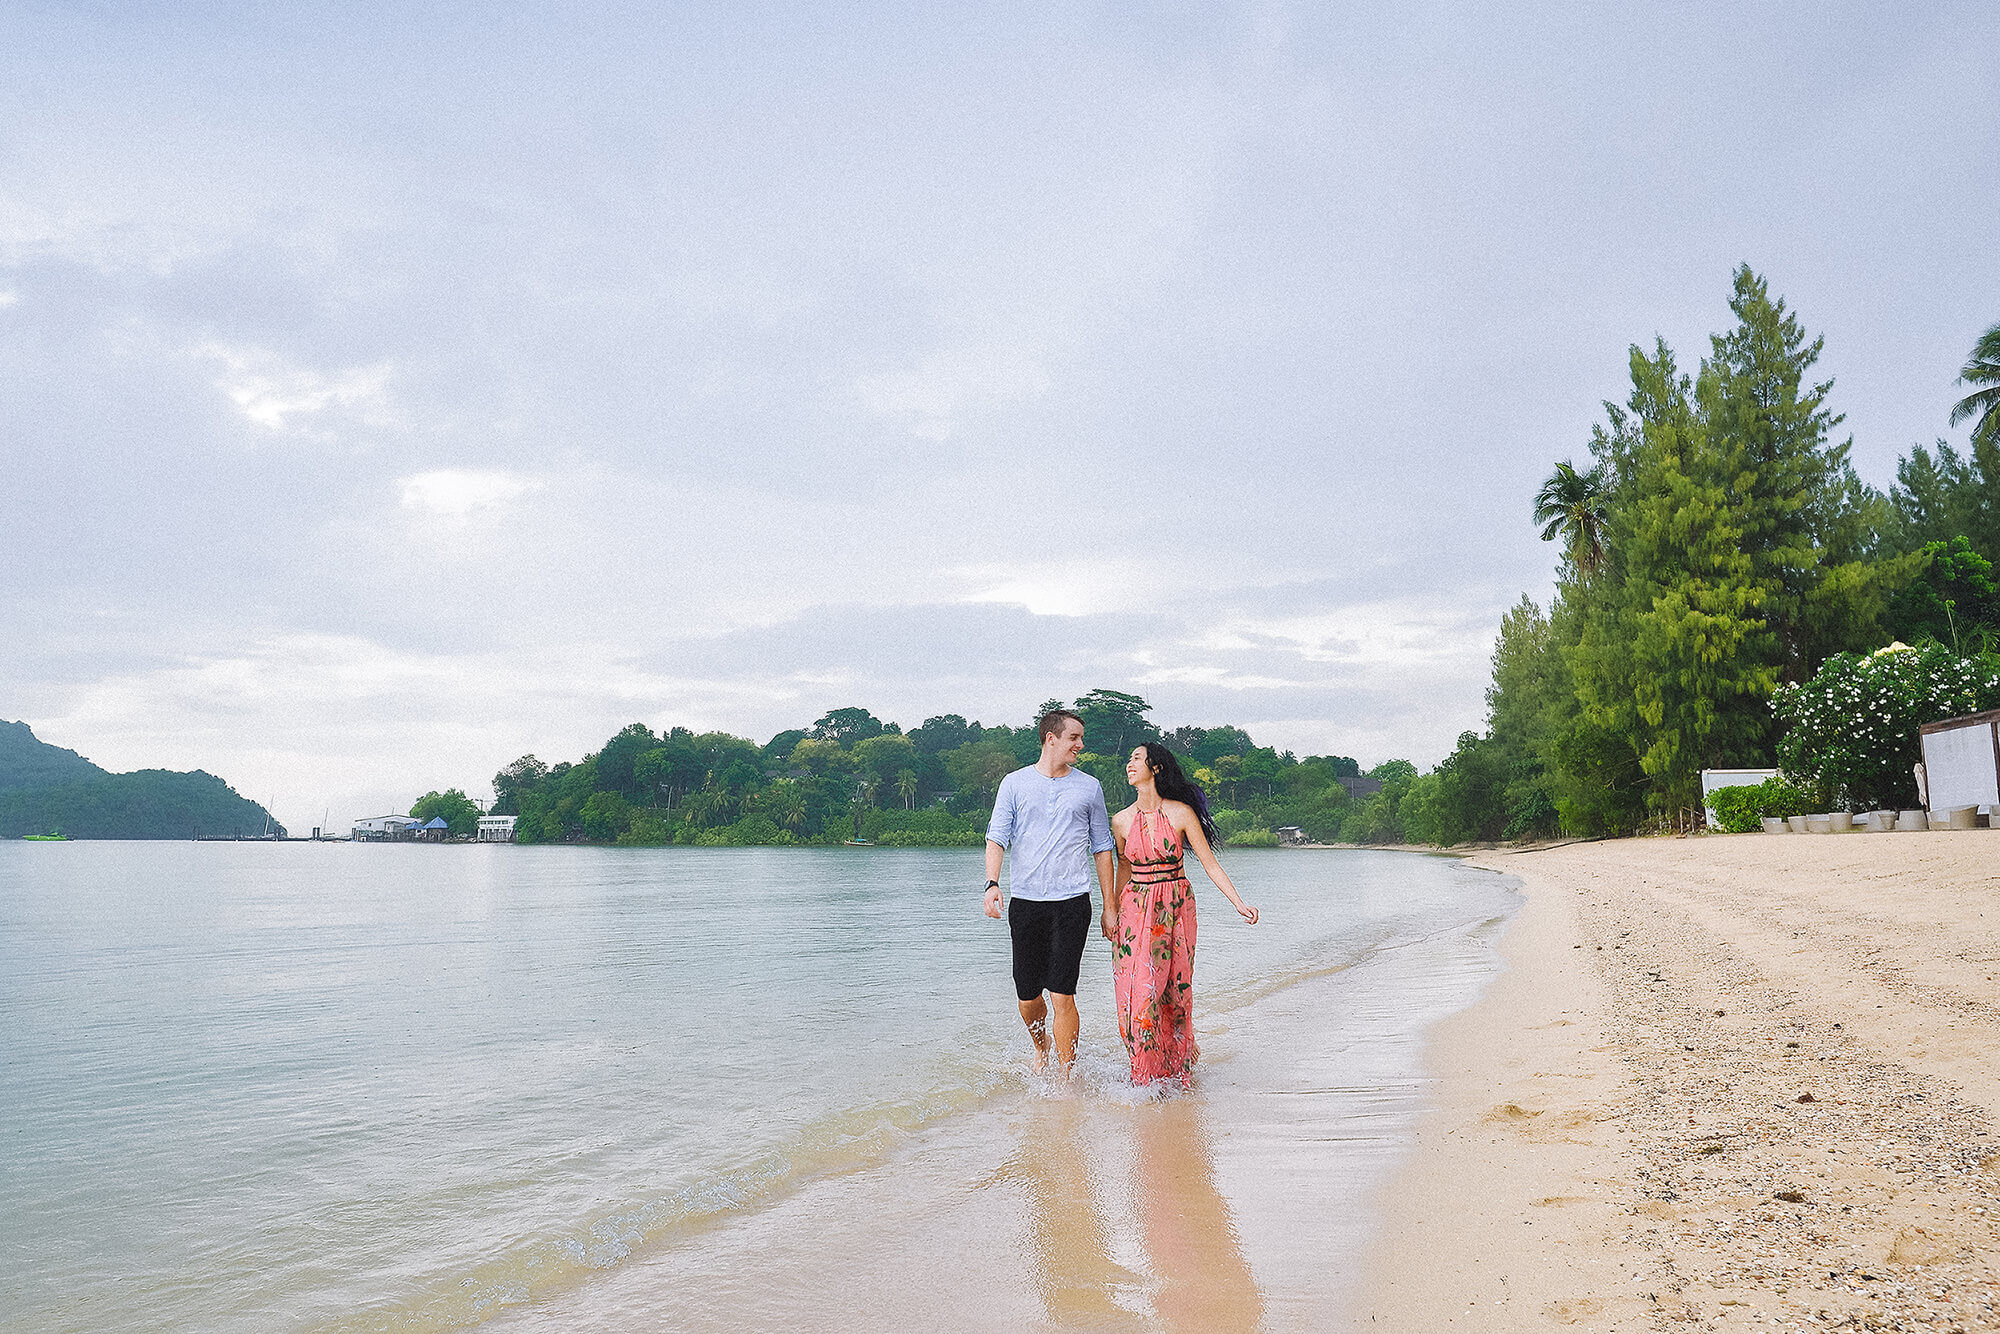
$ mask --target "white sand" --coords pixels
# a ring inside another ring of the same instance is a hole
[[[1511,969],[1474,1008],[1439,1025],[1430,1054],[1440,1085],[1413,1158],[1386,1194],[1387,1218],[1358,1322],[1362,1329],[2000,1329],[2000,831],[1962,833],[1629,840],[1475,859],[1523,879],[1528,901],[1502,945]]]

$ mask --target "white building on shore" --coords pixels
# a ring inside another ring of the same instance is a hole
[[[480,842],[513,842],[515,835],[515,828],[517,817],[512,815],[482,815],[479,819],[476,840]]]
[[[357,819],[352,826],[352,840],[357,841],[395,841],[422,822],[408,816],[394,815]]]

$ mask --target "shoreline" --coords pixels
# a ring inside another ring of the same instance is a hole
[[[1378,1200],[1381,1220],[1353,1324],[1361,1330],[2000,1328],[2000,947],[2000,841],[1976,832],[1935,839],[1785,839],[1757,835],[1638,839],[1470,854],[1468,863],[1518,877],[1525,902],[1498,946],[1506,968],[1475,1004],[1434,1027],[1425,1053],[1434,1088],[1412,1152]]]

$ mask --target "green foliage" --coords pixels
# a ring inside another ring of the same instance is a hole
[[[1774,704],[1787,730],[1777,749],[1783,769],[1829,799],[1843,799],[1856,810],[1915,806],[1914,764],[1920,759],[1919,729],[1922,724],[2000,706],[2000,670],[1991,659],[1961,656],[1944,645],[1933,643],[1918,647],[1895,644],[1866,655],[1840,654],[1828,660],[1810,681],[1781,689]]]
[[[898,847],[982,846],[985,840],[985,820],[955,815],[944,809],[934,807],[919,811],[886,809],[870,812],[863,822],[863,837],[881,846]]]
[[[1973,549],[1967,537],[1960,535],[1948,542],[1930,541],[1914,555],[1916,568],[1910,580],[1890,598],[1885,623],[1900,640],[1934,639],[1960,648],[1972,646],[1989,647],[2000,632],[2000,588],[1994,583],[1992,563]]]
[[[1234,844],[1247,835],[1271,832],[1254,812],[1228,808],[1216,808],[1211,811],[1218,837],[1226,844]]]
[[[494,813],[520,815],[520,794],[537,790],[549,777],[549,767],[530,754],[508,765],[494,776],[493,785],[496,797]]]
[[[1787,819],[1808,813],[1811,806],[1808,794],[1781,775],[1767,780],[1759,785],[1755,809],[1759,818]]]
[[[47,744],[36,738],[27,722],[0,722],[0,789],[53,787],[92,781],[108,777],[107,772],[71,750]]]
[[[659,813],[651,811],[638,811],[633,813],[631,820],[625,832],[616,837],[616,846],[632,847],[639,846],[664,846],[674,842],[674,829]]]
[[[1159,739],[1160,734],[1146,718],[1151,706],[1141,697],[1112,690],[1100,688],[1089,691],[1077,699],[1072,707],[1083,721],[1086,744],[1089,750],[1099,755],[1116,758],[1121,768],[1133,748],[1142,742]]]
[[[849,707],[832,710],[818,720],[808,734],[813,740],[828,741],[844,747],[883,734],[886,726],[867,710],[859,707]]]
[[[581,808],[580,817],[584,835],[594,841],[614,841],[629,831],[633,817],[632,808],[620,792],[600,790],[591,794]]]
[[[1761,828],[1760,802],[1763,795],[1761,783],[1720,788],[1708,794],[1708,805],[1715,813],[1719,827],[1724,832],[1741,834],[1755,832]]]
[[[448,834],[457,837],[471,837],[476,834],[481,811],[462,790],[452,788],[443,793],[431,791],[414,803],[409,813],[411,817],[426,823],[435,817],[446,820]]]
[[[1878,646],[1891,592],[1906,587],[1923,561],[1897,546],[1895,534],[1972,511],[1957,458],[1946,449],[1942,471],[1920,450],[1903,472],[1904,489],[1886,500],[1858,481],[1829,403],[1832,382],[1812,378],[1824,346],[1746,265],[1733,274],[1730,328],[1714,337],[1696,375],[1682,375],[1664,341],[1630,351],[1630,392],[1591,433],[1592,469],[1559,468],[1537,499],[1535,521],[1570,550],[1547,613],[1526,598],[1504,619],[1495,649],[1487,733],[1465,738],[1403,810],[1351,814],[1355,829],[1404,824],[1408,835],[1438,839],[1627,833],[1651,821],[1687,828],[1700,808],[1699,771],[1768,762],[1780,729],[1770,703],[1781,683],[1806,680],[1832,654]],[[1911,615],[1935,608],[1914,590],[1902,598]]]
[[[702,829],[691,840],[694,845],[704,847],[785,845],[798,841],[789,831],[782,830],[765,815],[751,815],[725,826]]]
[[[1460,735],[1453,752],[1430,774],[1414,781],[1399,808],[1405,836],[1411,841],[1445,846],[1500,837],[1508,812],[1506,788],[1508,777],[1506,758],[1500,746],[1469,731]]]
[[[76,839],[186,839],[192,837],[258,837],[285,832],[261,805],[240,796],[221,779],[201,771],[182,773],[159,770],[143,770],[45,787],[18,786],[0,790],[0,839],[59,832]]]
[[[242,797],[219,778],[201,771],[144,770],[112,775],[71,750],[41,742],[26,722],[0,722],[0,839],[59,832],[76,839],[185,839],[192,836],[253,838],[286,832],[260,804]]]
[[[1739,785],[1719,789],[1709,794],[1708,805],[1715,811],[1719,825],[1724,832],[1737,833],[1757,832],[1764,818],[1783,819],[1806,813],[1810,808],[1807,794],[1781,775],[1753,785]]]
[[[1981,335],[1959,377],[1960,382],[1974,387],[1974,391],[1954,404],[1950,418],[1952,426],[1972,420],[1974,444],[2000,445],[2000,324],[1995,324]]]
[[[1889,492],[1880,540],[1889,552],[1914,553],[1929,543],[1965,536],[1975,551],[2000,554],[2000,439],[1975,439],[1964,456],[1943,440],[1937,441],[1934,452],[1918,444],[1897,465],[1897,482]]]
[[[1561,649],[1562,638],[1552,620],[1526,595],[1504,616],[1492,658],[1493,684],[1488,688],[1489,728],[1487,743],[1496,753],[1493,762],[1500,775],[1500,838],[1515,839],[1550,836],[1557,831],[1556,778],[1552,747],[1575,700],[1573,681]],[[1492,819],[1484,819],[1480,826],[1490,828]]]
[[[1005,740],[981,738],[944,754],[943,765],[959,794],[985,806],[991,805],[1000,780],[1020,765],[1013,750]]]
[[[1564,554],[1573,570],[1582,575],[1594,574],[1601,568],[1605,555],[1605,481],[1602,466],[1580,474],[1570,461],[1560,462],[1535,499],[1533,514],[1535,522],[1543,525],[1540,535],[1543,542],[1563,538]]]
[[[900,790],[899,776],[906,771],[914,777],[919,756],[913,743],[906,736],[885,733],[859,742],[852,749],[859,774],[877,796],[896,795],[907,808],[914,803],[916,789],[913,783],[905,797]]]
[[[636,772],[637,763],[642,756],[659,748],[660,740],[643,723],[631,723],[607,742],[597,756],[598,781],[606,790],[618,792],[632,799],[643,800],[646,787]]]
[[[934,756],[978,740],[983,729],[976,723],[969,723],[961,715],[949,714],[929,718],[918,728],[909,733],[910,740],[920,755]]]
[[[1250,848],[1274,848],[1280,846],[1281,840],[1275,832],[1267,829],[1251,829],[1241,831],[1227,840],[1227,844],[1231,849]]]
[[[1633,392],[1615,456],[1626,480],[1611,508],[1609,529],[1614,559],[1584,605],[1580,641],[1567,654],[1584,723],[1619,737],[1636,753],[1653,809],[1672,812],[1698,803],[1698,772],[1722,756],[1757,748],[1769,723],[1760,703],[1777,683],[1776,645],[1758,611],[1773,591],[1744,547],[1754,523],[1747,511],[1743,475],[1750,466],[1742,444],[1712,430],[1662,342],[1651,356],[1635,348],[1631,358]]]
[[[1406,760],[1392,759],[1377,766],[1366,775],[1383,781],[1382,790],[1350,805],[1342,820],[1339,841],[1361,844],[1393,844],[1407,841],[1403,807],[1411,791],[1422,782],[1415,766]],[[1427,791],[1420,793],[1412,812],[1424,815],[1432,796]]]

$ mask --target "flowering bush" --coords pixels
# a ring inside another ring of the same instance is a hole
[[[1843,797],[1857,810],[1916,804],[1913,765],[1921,758],[1919,728],[1925,723],[2000,706],[2000,675],[1991,659],[1962,656],[1937,643],[1916,647],[1897,643],[1867,655],[1841,654],[1827,660],[1810,681],[1779,688],[1772,699],[1775,712],[1787,731],[1778,746],[1779,763],[1786,773],[1827,801]]]

